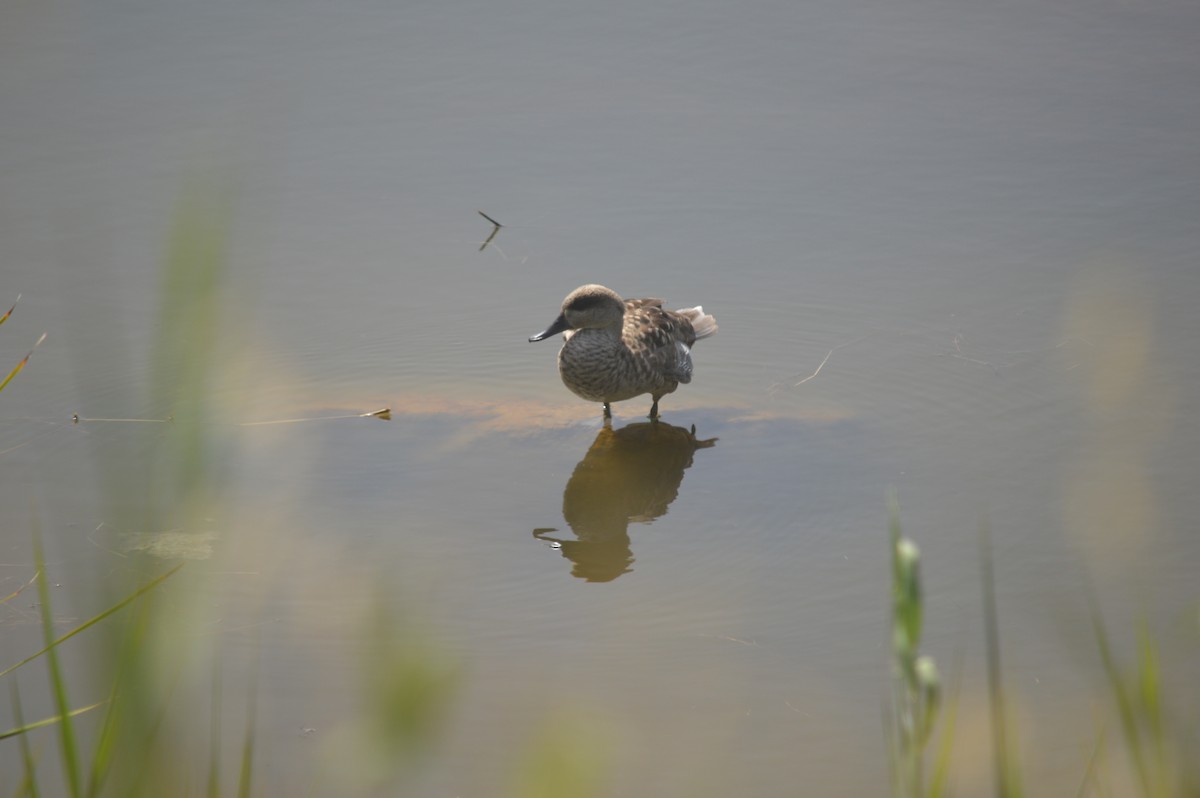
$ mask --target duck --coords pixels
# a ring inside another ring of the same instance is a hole
[[[546,329],[530,337],[529,342],[537,342],[563,332],[563,344],[557,356],[559,375],[567,389],[585,400],[602,403],[604,419],[611,420],[611,404],[649,393],[652,398],[649,419],[658,420],[658,404],[662,397],[691,382],[693,371],[692,348],[696,341],[714,335],[718,329],[715,318],[705,313],[702,306],[677,310],[665,310],[661,299],[651,298],[625,300],[610,288],[596,284],[586,284],[572,291],[563,301],[560,314]]]

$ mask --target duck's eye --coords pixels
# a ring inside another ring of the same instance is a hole
[[[586,295],[574,299],[567,307],[568,310],[575,312],[582,312],[599,306],[605,302],[606,297],[595,295]]]

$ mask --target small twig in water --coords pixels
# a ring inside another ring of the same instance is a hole
[[[173,423],[173,416],[169,416],[165,419],[143,418],[93,418],[83,417],[77,414],[72,414],[72,423],[77,424],[87,422],[130,423]]]
[[[34,584],[39,577],[40,572],[35,572],[33,576],[23,585],[15,591],[6,597],[0,600],[0,605],[4,604],[18,596],[24,590]]]
[[[719,634],[703,634],[700,636],[704,637],[738,643],[747,646],[760,646],[755,640],[748,640],[727,635]]]
[[[522,264],[527,263],[529,257],[528,255],[524,255],[518,258],[508,256],[500,246],[493,243],[490,247],[499,253],[504,261],[515,261]]]
[[[238,426],[257,426],[333,420],[356,418],[365,418],[372,417],[387,420],[391,420],[391,408],[383,408],[378,410],[364,413],[330,416],[284,419],[239,423]]]
[[[821,371],[836,350],[859,343],[875,334],[876,333],[869,333],[851,341],[840,344],[831,348],[816,369],[809,375],[791,385],[792,388],[797,387],[815,378]],[[784,386],[781,383],[775,383],[768,387],[768,392],[773,392]]]
[[[831,348],[814,372],[793,385],[793,387],[797,387],[816,377],[835,351]]]
[[[493,224],[493,229],[487,239],[480,246],[479,251],[482,252],[492,241],[496,236],[503,225],[486,214],[482,211],[477,211],[477,213],[488,221]]]
[[[785,698],[784,704],[795,712],[809,717],[809,713],[799,709],[793,705],[787,700]]]
[[[306,419],[277,419],[269,421],[242,421],[239,427],[256,427],[271,424],[298,424],[302,421],[331,421],[335,419],[382,419],[386,421],[391,421],[391,407],[384,407],[367,413],[351,413],[347,415],[321,415]],[[77,413],[71,416],[71,421],[75,424],[86,421],[107,421],[111,424],[119,424],[123,422],[127,424],[169,424],[175,420],[175,416],[169,414],[166,419],[87,419]]]
[[[0,455],[2,455],[20,448],[28,444],[31,441],[25,441],[4,449],[0,449]]]
[[[95,547],[108,553],[124,559],[128,559],[127,555],[102,545],[97,542],[93,537],[99,531],[106,526],[106,522],[102,521],[87,535],[87,540]]]
[[[951,339],[954,351],[938,353],[937,356],[947,356],[980,366],[989,368],[998,375],[1001,369],[1010,368],[1024,363],[1033,358],[1061,349],[1073,343],[1079,343],[1085,346],[1092,346],[1091,342],[1085,339],[1074,336],[1067,337],[1052,346],[1034,349],[1010,350],[1000,350],[998,354],[1007,356],[1007,360],[997,362],[969,356],[963,353],[964,335],[960,332],[956,332]],[[1073,369],[1078,363],[1067,367],[1068,371]]]

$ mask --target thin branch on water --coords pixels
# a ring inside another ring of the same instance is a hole
[[[809,381],[817,376],[833,354],[834,350],[831,348],[814,372],[793,385],[793,387],[797,387]]]
[[[79,416],[77,413],[72,415],[72,421],[74,424],[85,423],[95,423],[99,422],[110,423],[174,423],[173,415],[164,419],[146,418],[92,418]]]
[[[500,229],[506,227],[482,211],[477,211],[477,213],[493,225],[493,228],[488,236],[481,244],[478,251],[482,252],[489,247],[499,253],[503,260],[508,261],[515,261],[523,264],[528,261],[528,255],[517,257],[511,257],[498,245],[493,243]]]
[[[806,716],[810,716],[810,713],[804,711],[792,705],[789,701],[785,699],[784,704],[795,712],[802,715]]]
[[[1091,342],[1086,339],[1075,336],[1068,336],[1052,346],[1036,349],[1010,350],[1001,350],[997,353],[1010,358],[1001,362],[995,362],[964,354],[963,346],[966,337],[960,332],[955,332],[951,339],[954,351],[941,352],[936,355],[942,357],[947,356],[980,366],[992,369],[994,373],[999,374],[1000,369],[1009,368],[1019,365],[1028,360],[1063,348],[1073,343],[1078,343],[1091,347]],[[1079,363],[1067,367],[1068,371],[1074,369]]]
[[[720,634],[702,634],[699,636],[708,638],[732,642],[747,646],[759,647],[758,641],[744,639],[732,636]]]
[[[10,601],[20,595],[20,593],[35,583],[40,576],[40,572],[35,572],[33,576],[23,585],[11,594],[0,600],[0,606]]]
[[[347,414],[343,415],[270,420],[238,423],[237,426],[256,426],[358,418],[378,418],[382,420],[391,420],[391,408],[386,407],[377,410],[364,413]],[[72,420],[74,424],[85,423],[173,423],[174,419],[171,415],[164,419],[142,418],[92,418],[84,417],[74,414]]]
[[[391,420],[391,408],[381,408],[382,409],[364,413],[329,416],[271,420],[240,423],[236,426],[259,426],[333,420],[357,418],[378,418],[382,420]]]
[[[518,258],[513,256],[508,256],[502,248],[498,245],[492,243],[491,248],[500,254],[503,260],[508,261],[514,261],[522,264],[527,263],[529,258],[528,255],[524,255]]]
[[[812,373],[789,386],[792,388],[798,387],[817,377],[832,356],[834,352],[840,349],[859,343],[875,334],[876,333],[869,333],[851,341],[840,344],[831,348],[818,366]],[[781,383],[775,383],[767,388],[770,394],[785,386]]]
[[[102,545],[95,540],[93,536],[105,526],[106,522],[102,521],[85,537],[92,545],[99,549],[108,553],[124,559],[128,559],[127,555]]]
[[[477,211],[477,213],[488,221],[493,225],[493,229],[487,239],[480,246],[479,251],[481,252],[489,245],[499,232],[503,225],[482,211]]]
[[[6,454],[27,445],[31,441],[24,441],[24,442],[16,444],[4,449],[0,449],[0,455]]]

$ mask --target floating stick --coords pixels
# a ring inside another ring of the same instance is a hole
[[[378,410],[365,413],[329,416],[271,420],[241,423],[237,426],[258,426],[332,420],[355,418],[365,418],[372,417],[387,420],[391,420],[391,408],[383,408]]]
[[[489,222],[493,224],[493,229],[487,239],[480,246],[479,251],[482,252],[492,241],[496,236],[503,225],[486,214],[482,211],[477,211],[477,213]]]
[[[173,423],[173,416],[169,416],[165,419],[143,418],[94,418],[82,417],[77,413],[72,415],[72,423],[77,424],[84,422],[133,423]]]
[[[342,415],[247,422],[241,422],[236,426],[256,426],[342,419],[372,417],[387,420],[391,420],[391,408],[382,408],[371,412]],[[73,414],[72,420],[74,424],[99,422],[114,423],[173,423],[175,417],[171,416],[164,419],[144,418],[89,418]]]

